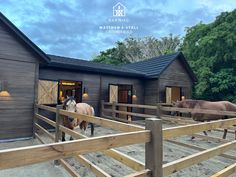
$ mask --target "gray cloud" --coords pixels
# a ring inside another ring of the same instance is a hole
[[[94,0],[90,1],[86,0],[62,1],[45,0],[39,1],[27,1],[7,0],[0,4],[1,11],[14,23],[34,42],[47,53],[66,56],[90,59],[92,56],[100,51],[113,46],[117,40],[121,40],[131,35],[129,34],[112,34],[104,32],[98,29],[100,25],[114,24],[107,21],[112,17],[112,6],[118,2],[114,0]],[[129,1],[121,0],[120,2],[126,5],[127,9],[127,18],[131,21],[126,25],[136,25],[140,28],[132,36],[150,36],[161,37],[172,33],[176,35],[184,35],[184,31],[185,27],[193,25],[201,21],[206,22],[210,22],[218,14],[209,7],[201,6],[191,9],[179,10],[174,13],[163,9],[163,7],[168,5],[169,0],[155,0]]]

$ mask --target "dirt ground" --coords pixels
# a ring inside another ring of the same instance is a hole
[[[65,170],[61,167],[54,167],[53,162],[48,162],[39,164],[23,167],[7,170],[0,171],[0,177],[31,177],[36,176],[33,174],[40,174],[36,177],[42,177],[40,176],[49,177],[54,177],[69,176]],[[236,161],[221,157],[218,156],[197,164],[188,168],[182,170],[171,175],[171,177],[208,177],[230,165],[236,162]],[[101,168],[109,174],[114,177],[118,177],[130,174],[135,171],[117,161],[99,152],[97,153],[92,153],[85,155],[86,158]],[[163,149],[164,151],[164,164],[187,156],[195,153],[199,151],[184,147],[165,141]],[[135,145],[117,148],[116,149],[144,163],[145,151],[144,144]],[[198,138],[191,140],[190,136],[184,136],[176,139],[175,140],[208,149],[223,144],[218,142],[208,141]],[[73,158],[69,158],[65,160],[67,160],[77,171],[82,177],[93,177],[96,176],[85,167],[81,165],[75,160]],[[3,149],[15,147],[27,146],[40,143],[36,140],[31,140],[29,141],[22,141],[10,143],[0,143],[0,149]],[[105,135],[109,134],[118,133],[120,132],[110,129],[97,126],[95,128],[95,136]],[[222,137],[223,132],[212,131],[207,134],[216,137]],[[234,135],[228,132],[227,139],[232,140],[234,139]],[[230,151],[226,153],[236,156],[236,151]],[[44,141],[50,143],[50,139],[43,137]],[[163,127],[169,127],[174,125],[164,124]],[[83,134],[89,135],[90,130],[88,130]],[[236,173],[230,176],[232,177],[236,177]],[[69,139],[69,135],[65,138]]]

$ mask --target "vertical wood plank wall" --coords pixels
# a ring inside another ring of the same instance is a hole
[[[28,137],[32,136],[33,105],[35,100],[35,85],[37,76],[38,68],[38,63],[39,61],[32,51],[26,47],[24,43],[14,36],[2,22],[0,22],[0,80],[6,80],[8,83],[8,90],[10,94],[10,97],[0,97],[0,140],[5,139],[13,138]]]
[[[176,60],[172,62],[172,64],[160,75],[159,82],[159,98],[160,102],[165,101],[165,92],[166,86],[170,86],[181,87],[185,97],[187,98],[191,98],[192,83],[191,79],[181,63],[180,62],[179,60]]]

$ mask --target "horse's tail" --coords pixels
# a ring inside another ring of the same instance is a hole
[[[94,134],[94,124],[92,123],[90,123],[91,127],[91,136],[95,135]],[[93,107],[91,105],[91,111],[92,109],[91,113],[92,111],[92,116],[95,116],[95,112]]]

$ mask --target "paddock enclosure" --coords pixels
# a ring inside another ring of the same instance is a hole
[[[111,157],[127,166],[134,171],[130,174],[126,174],[126,176],[166,176],[174,174],[189,167],[215,157],[227,159],[229,164],[222,167],[221,171],[208,176],[229,176],[235,172],[235,163],[236,159],[235,154],[236,141],[232,136],[225,140],[217,137],[201,135],[200,132],[210,130],[220,133],[222,128],[227,128],[236,124],[236,118],[224,120],[220,120],[203,123],[190,122],[192,124],[178,126],[162,128],[162,122],[169,121],[168,119],[162,120],[163,117],[168,117],[168,115],[152,116],[155,118],[147,118],[145,127],[138,125],[124,123],[113,120],[98,117],[82,115],[65,111],[61,109],[61,105],[54,108],[42,105],[35,106],[34,131],[34,135],[40,142],[45,143],[44,136],[46,135],[52,142],[49,144],[39,145],[13,149],[0,150],[0,165],[1,169],[6,169],[48,161],[55,160],[55,164],[59,163],[73,176],[79,176],[78,172],[64,159],[68,157],[73,157],[90,170],[97,176],[113,176],[102,169],[98,166],[88,160],[84,154],[100,151],[106,155]],[[108,135],[89,137],[80,133],[71,130],[61,125],[61,120],[62,116],[67,116],[90,122],[102,127],[110,128],[119,131]],[[166,154],[163,153],[163,146],[167,142],[181,147],[193,149],[199,151],[172,161],[165,161]],[[121,150],[113,149],[118,147],[134,145],[135,144],[143,144],[144,151],[143,156],[144,162],[138,160],[125,154]],[[208,143],[211,141],[219,143],[215,147],[205,148],[189,143],[183,143],[177,138],[188,135],[193,135],[197,137],[199,142],[207,139]],[[52,112],[56,114],[56,122],[53,121],[39,114],[39,109],[43,109]],[[161,106],[157,106],[162,111],[169,111],[190,112],[193,110],[182,108],[178,108]],[[41,120],[56,128],[55,134],[49,132],[37,123],[38,120]],[[62,131],[78,140],[64,142],[60,142],[60,135]],[[209,110],[197,110],[211,114],[228,114],[232,116],[236,113],[233,112],[225,112]],[[174,118],[169,115],[169,118],[182,124],[186,124],[186,118],[180,117]],[[139,107],[143,107],[143,105],[135,105]]]

